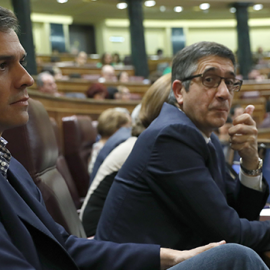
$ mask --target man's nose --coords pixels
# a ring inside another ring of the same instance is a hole
[[[34,84],[34,79],[32,77],[27,71],[24,67],[20,66],[19,65],[19,69],[17,69],[17,77],[18,75],[17,86],[19,88],[25,87],[29,87]]]
[[[231,94],[226,84],[225,83],[224,79],[222,79],[217,89],[217,93],[216,94],[218,98],[227,99],[229,99],[231,95]]]

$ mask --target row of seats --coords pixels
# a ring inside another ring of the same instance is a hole
[[[56,222],[60,224],[70,233],[79,237],[86,237],[85,233],[77,212],[81,205],[83,196],[85,196],[89,186],[89,175],[87,169],[88,160],[91,154],[92,144],[95,142],[97,133],[91,122],[90,117],[84,116],[73,116],[63,118],[63,142],[64,154],[60,142],[60,136],[58,127],[54,119],[50,119],[44,107],[40,102],[30,99],[29,102],[29,120],[26,125],[8,130],[3,133],[3,137],[8,141],[7,147],[15,158],[24,165],[35,183],[41,191],[47,209]]]

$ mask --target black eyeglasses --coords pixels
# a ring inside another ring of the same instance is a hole
[[[227,88],[231,93],[240,91],[243,81],[238,79],[232,78],[228,78],[222,77],[212,72],[206,71],[206,72],[188,77],[180,81],[182,81],[182,82],[190,80],[197,77],[201,77],[202,83],[205,86],[209,88],[215,88],[219,87],[220,84],[221,82],[223,78],[225,83],[227,87]]]

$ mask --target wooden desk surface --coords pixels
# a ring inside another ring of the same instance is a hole
[[[79,99],[67,97],[56,97],[49,94],[45,94],[40,92],[36,90],[28,89],[29,96],[34,99],[40,101],[48,112],[55,112],[61,114],[61,117],[68,116],[76,114],[81,115],[86,115],[90,116],[93,120],[97,120],[98,116],[105,110],[109,108],[120,107],[127,108],[131,113],[139,102],[140,101],[133,101],[111,100],[105,100],[83,99]]]
[[[241,98],[244,94],[246,92],[258,92],[260,96],[261,97],[265,97],[267,100],[270,96],[270,80],[266,80],[258,82],[256,81],[245,80],[243,83],[243,84],[240,91],[235,93],[234,96],[236,98]]]
[[[54,55],[50,54],[52,55],[40,54],[36,55],[36,58],[40,60],[43,63],[47,63],[51,62],[52,57],[58,58],[59,60],[59,62],[68,61],[74,61],[76,55],[65,53],[59,53],[61,54]],[[90,57],[87,58],[87,63],[95,64],[101,61],[99,57],[91,58],[91,54]]]
[[[59,92],[67,93],[70,92],[78,92],[83,93],[85,94],[87,90],[93,83],[97,83],[99,81],[93,81],[82,79],[69,79],[67,80],[56,80],[57,87]],[[118,82],[104,82],[106,83],[102,83],[107,87],[109,86],[114,87],[116,87],[120,85],[124,85],[125,86],[129,89],[131,93],[136,94],[142,97],[143,97],[145,93],[148,89],[150,86],[150,84],[146,84],[139,82],[133,82],[123,83],[119,84]],[[37,89],[36,83],[35,83],[29,88],[32,89]],[[34,79],[36,79],[36,76],[33,76]]]
[[[58,66],[61,70],[63,75],[68,75],[76,73],[83,75],[84,74],[101,74],[101,68],[99,68],[94,65],[87,65],[80,67],[76,66],[72,66],[58,65]],[[122,67],[115,67],[115,72],[116,74],[122,72],[120,71],[124,71],[127,72],[129,76],[134,76],[135,74],[134,68],[131,66],[124,66]]]

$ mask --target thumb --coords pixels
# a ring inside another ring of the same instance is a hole
[[[249,113],[247,114],[252,115],[253,112],[255,108],[253,105],[249,105],[245,108],[244,113]]]

